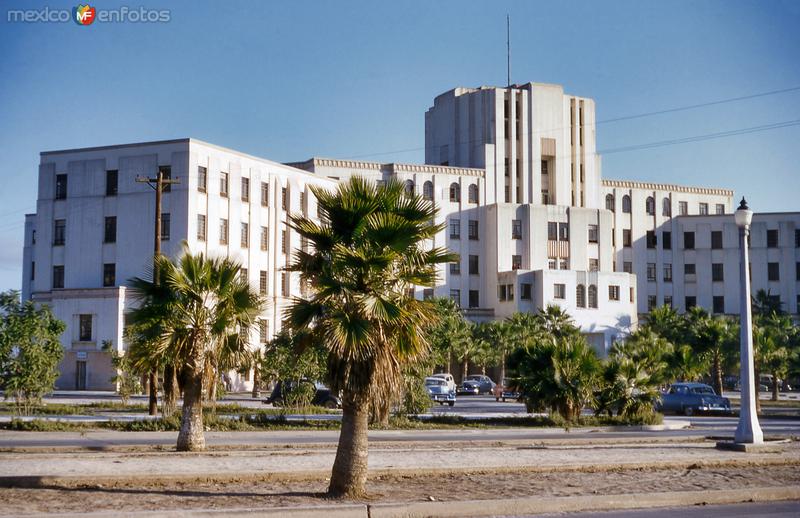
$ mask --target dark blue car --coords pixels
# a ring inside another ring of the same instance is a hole
[[[730,399],[716,395],[711,386],[699,383],[673,383],[666,393],[662,394],[661,401],[655,408],[664,413],[672,412],[689,416],[699,413],[715,413],[722,414],[731,412]]]

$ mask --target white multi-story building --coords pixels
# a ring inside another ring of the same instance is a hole
[[[379,182],[395,179],[438,205],[445,230],[431,243],[459,253],[460,261],[443,267],[436,288],[416,290],[417,297],[447,296],[460,304],[468,318],[479,321],[506,317],[517,311],[536,311],[554,303],[565,308],[601,354],[654,306],[669,303],[681,311],[696,304],[716,313],[738,313],[738,236],[732,213],[732,190],[601,179],[601,161],[595,149],[594,101],[565,94],[560,86],[531,83],[507,88],[454,89],[437,97],[425,116],[426,164],[399,164],[317,158],[290,164],[280,164],[191,139],[47,152],[41,154],[37,213],[26,217],[22,296],[51,304],[56,315],[68,324],[62,340],[66,351],[59,388],[108,388],[111,371],[109,356],[101,351],[104,340],[123,350],[125,314],[135,303],[124,286],[129,277],[144,275],[152,259],[154,196],[151,189],[135,180],[136,175],[154,176],[159,169],[181,181],[164,195],[163,253],[178,254],[182,240],[195,252],[230,256],[241,261],[252,284],[268,297],[269,305],[251,342],[264,343],[279,327],[288,296],[301,292],[295,278],[282,270],[292,250],[304,245],[285,225],[288,212],[317,213],[309,185],[331,188],[355,174]],[[798,313],[800,277],[800,213],[756,214],[753,221],[751,258],[753,290],[768,289],[791,313]],[[236,380],[241,388],[249,383],[246,375]]]

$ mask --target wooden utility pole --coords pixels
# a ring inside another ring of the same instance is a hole
[[[135,182],[142,183],[146,183],[155,190],[155,216],[154,239],[154,259],[153,280],[154,284],[159,285],[159,274],[157,266],[157,259],[161,252],[161,231],[162,219],[161,214],[162,196],[163,190],[165,185],[177,184],[180,183],[179,179],[164,178],[163,171],[159,168],[155,178],[145,177],[137,177]],[[154,416],[158,413],[158,371],[154,368],[150,370],[148,383],[149,385],[149,415]]]

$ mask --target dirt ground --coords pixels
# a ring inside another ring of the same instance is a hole
[[[461,473],[417,476],[384,475],[371,478],[368,485],[369,502],[406,502],[435,500],[497,499],[527,496],[567,496],[717,489],[729,489],[770,486],[800,486],[800,472],[795,464],[782,465],[734,467],[691,467],[687,469],[623,469],[596,472],[568,471],[544,473],[503,473],[499,472]],[[250,508],[304,505],[328,505],[334,502],[323,497],[327,482],[324,478],[303,481],[218,483],[119,484],[113,487],[98,484],[78,487],[57,487],[26,489],[0,489],[0,514],[11,516],[24,516],[29,514],[85,511],[90,501],[92,511],[142,511],[146,510]]]

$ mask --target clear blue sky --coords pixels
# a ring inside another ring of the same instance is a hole
[[[599,120],[800,86],[800,1],[532,1],[425,1],[411,2],[170,2],[171,22],[164,24],[27,24],[6,22],[7,8],[70,8],[76,4],[53,1],[4,2],[0,10],[0,113],[0,290],[20,287],[23,214],[35,210],[39,151],[191,136],[278,161],[301,160],[313,155],[413,162],[423,161],[424,113],[436,95],[453,87],[506,83],[505,14],[512,15],[512,81],[561,83],[567,92],[595,98]],[[761,133],[604,156],[604,177],[726,187],[747,196],[756,211],[797,211],[800,188],[800,125]],[[751,100],[597,126],[599,150],[800,119],[800,90]],[[127,0],[128,7],[161,7],[153,0]],[[416,149],[404,153],[380,154],[401,149]]]

